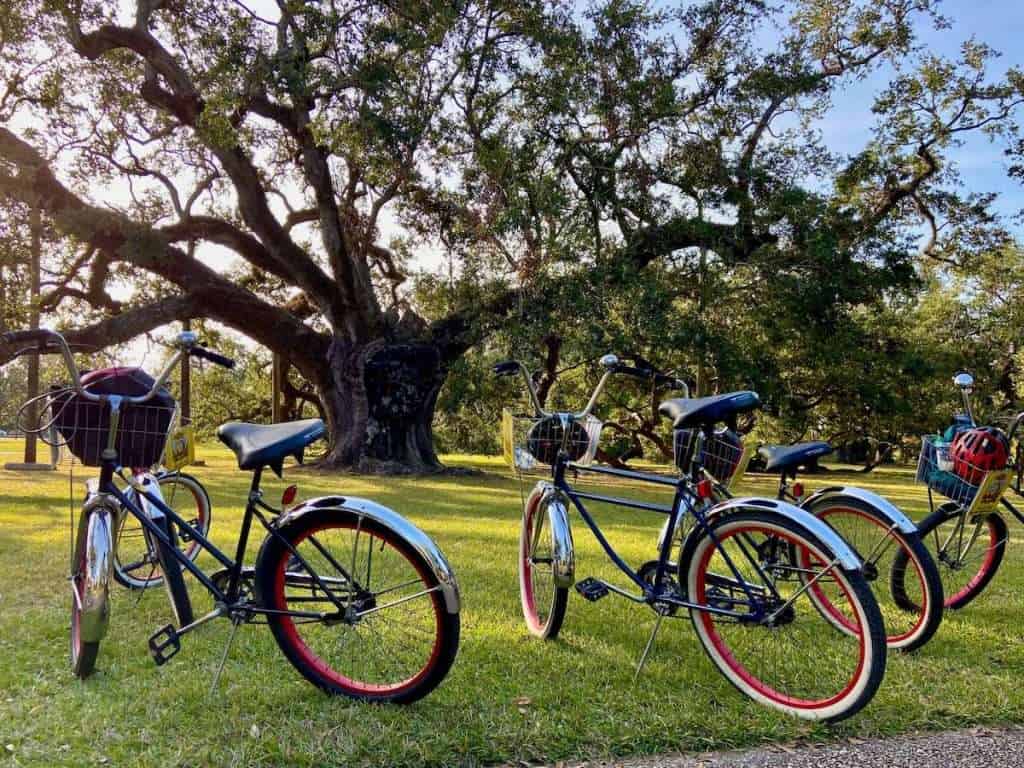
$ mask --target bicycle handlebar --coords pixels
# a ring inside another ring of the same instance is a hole
[[[587,417],[594,407],[610,376],[617,374],[627,375],[644,380],[650,380],[659,385],[683,391],[685,397],[689,397],[689,386],[680,379],[668,376],[652,368],[639,368],[621,364],[615,355],[605,355],[601,361],[606,370],[595,388],[585,408],[580,412],[573,414],[574,418],[579,419]],[[537,416],[551,416],[552,414],[541,407],[530,373],[524,364],[515,360],[507,360],[495,364],[492,369],[495,376],[501,377],[512,375],[517,371],[521,372]]]
[[[142,404],[153,398],[166,382],[184,354],[188,354],[205,359],[228,368],[234,368],[234,361],[198,345],[196,334],[188,331],[179,333],[173,344],[177,351],[173,355],[148,392],[140,396],[123,396],[101,395],[89,391],[82,385],[79,370],[66,339],[58,332],[48,329],[13,331],[0,334],[0,342],[7,344],[30,342],[40,343],[40,353],[59,351],[62,355],[66,368],[71,379],[71,386],[79,395],[93,402],[109,400],[113,397],[119,397],[120,401],[131,404]],[[46,348],[51,341],[56,345],[56,349]]]
[[[234,369],[236,364],[235,360],[219,354],[201,346],[197,346],[188,350],[190,355],[197,358],[203,359],[228,369]]]

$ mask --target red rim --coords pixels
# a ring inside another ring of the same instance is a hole
[[[699,616],[704,629],[721,658],[745,683],[765,697],[781,705],[802,709],[816,709],[828,707],[842,700],[856,687],[864,668],[866,652],[863,627],[855,634],[859,639],[859,656],[857,668],[847,685],[838,693],[825,700],[808,700],[795,698],[777,691],[756,678],[731,652],[718,632],[711,613],[702,611]],[[728,531],[723,535],[717,530],[720,544],[730,537],[749,531],[765,533],[784,539],[797,546],[803,547],[791,535],[775,529],[750,524]],[[698,567],[697,603],[706,603],[706,585],[705,576],[710,559],[720,549],[712,544],[705,548]],[[840,578],[837,582],[849,599],[849,590]]]
[[[997,533],[990,519],[985,519],[989,534],[989,544],[984,561],[976,574],[960,591],[945,600],[944,607],[953,608],[956,604],[969,596],[986,577],[995,559],[995,555],[998,544]]]
[[[306,664],[316,669],[319,674],[333,684],[361,695],[375,696],[399,694],[414,687],[429,674],[436,664],[441,652],[441,618],[438,592],[430,595],[435,617],[435,639],[428,662],[414,675],[398,683],[380,684],[355,680],[336,671],[309,647],[301,637],[292,618],[288,616],[279,616],[278,623],[290,642],[291,646]],[[288,610],[285,595],[285,572],[291,553],[281,548],[281,558],[275,572],[274,599],[278,610]],[[295,550],[308,537],[326,529],[355,528],[353,524],[346,521],[342,524],[324,523],[314,528],[303,531],[297,539],[291,542]],[[394,550],[411,563],[423,581],[429,583],[429,572],[422,565],[395,546],[387,539],[382,539]],[[363,526],[362,531],[376,534]]]
[[[922,605],[919,610],[917,620],[911,630],[895,635],[887,635],[887,643],[896,643],[913,636],[922,626],[928,613],[929,600],[927,586],[924,575],[917,559],[910,550],[903,545],[903,541],[894,530],[889,533],[901,546],[907,553],[908,559],[913,563],[922,587]],[[829,613],[832,618],[852,633],[856,632],[856,626],[850,622],[847,616],[837,609],[825,594],[819,583],[813,584],[810,590],[817,597],[822,608]],[[821,520],[833,513],[849,513],[867,520],[880,528],[877,519],[856,509],[843,507],[836,507],[817,515]],[[801,548],[802,559],[801,567],[807,568],[811,565],[810,554],[805,548]]]
[[[529,561],[529,542],[532,541],[535,515],[538,507],[540,496],[528,507],[523,525],[523,537],[520,547],[520,573],[522,604],[525,619],[529,627],[535,632],[542,632],[546,623],[540,621],[536,608],[536,604],[532,580],[532,565]]]

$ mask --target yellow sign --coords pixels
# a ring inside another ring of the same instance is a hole
[[[732,491],[735,485],[742,479],[745,474],[751,459],[756,451],[757,447],[753,440],[743,444],[743,449],[735,470],[733,474],[726,485],[727,490]]]
[[[167,442],[162,463],[165,468],[171,471],[175,471],[195,462],[195,448],[194,429],[190,425],[177,428],[170,435]]]
[[[969,514],[973,516],[987,514],[994,509],[1010,485],[1014,474],[1011,470],[1001,470],[987,473],[979,486],[969,509]]]

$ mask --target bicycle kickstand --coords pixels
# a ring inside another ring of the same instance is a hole
[[[239,626],[244,620],[242,616],[238,615],[231,615],[232,629],[226,644],[218,667],[216,671],[209,691],[209,695],[213,695],[217,688],[231,648],[235,639]]]
[[[637,665],[633,679],[633,683],[635,684],[644,666],[650,651],[651,651],[665,615],[662,613],[658,612],[656,622],[642,654]]]

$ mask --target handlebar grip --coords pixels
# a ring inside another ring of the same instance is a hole
[[[614,372],[621,374],[626,375],[645,380],[649,380],[660,375],[655,371],[651,369],[644,369],[620,364],[614,367]]]
[[[31,329],[27,330],[15,331],[6,332],[0,335],[0,341],[6,344],[12,344],[39,342],[45,342],[55,335],[54,332],[47,329]]]
[[[495,376],[506,376],[514,374],[519,371],[519,362],[512,360],[500,362],[494,365],[492,369]]]
[[[234,369],[236,365],[234,360],[202,347],[197,346],[189,350],[189,354],[194,357],[204,359],[228,369]]]

